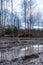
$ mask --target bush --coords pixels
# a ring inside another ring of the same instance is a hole
[[[17,36],[18,32],[17,28],[15,26],[12,30],[9,26],[6,30],[5,28],[5,34],[11,36]]]
[[[9,28],[8,27],[5,31],[5,34],[9,35],[12,34],[12,30]]]
[[[13,32],[14,36],[17,36],[18,34],[18,29],[15,27],[14,26]]]

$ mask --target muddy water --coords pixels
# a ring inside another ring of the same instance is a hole
[[[7,49],[5,51],[1,50],[3,51],[0,51],[0,62],[2,60],[6,60],[11,61],[12,59],[19,58],[19,57],[29,55],[39,53],[43,52],[43,45],[31,45],[23,48],[19,46],[20,47],[14,47]]]

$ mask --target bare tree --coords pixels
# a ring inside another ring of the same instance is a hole
[[[11,23],[13,23],[13,0],[11,0]]]
[[[29,34],[31,37],[32,33],[32,6],[31,8],[32,1],[30,0],[30,25]],[[26,11],[27,7],[27,4],[26,0],[24,0],[24,16],[25,28],[25,32],[26,34],[26,30],[27,22],[29,24],[26,19],[26,13],[27,15]],[[29,26],[29,25],[28,24],[28,26]]]
[[[3,27],[5,28],[3,28],[4,30],[4,36],[5,34],[5,29],[6,17],[6,11],[3,11],[4,15]],[[7,2],[8,1],[4,0],[7,1],[3,4],[5,4],[4,7],[6,6],[7,8],[6,4]]]
[[[25,28],[25,35],[26,33],[26,3],[27,5],[26,0],[24,0],[24,16]]]
[[[38,10],[36,17],[37,15],[37,20],[38,24],[37,22],[38,26],[38,32],[37,33],[39,37],[40,35],[40,22],[41,18],[41,14]]]
[[[18,16],[16,15],[18,14],[15,14],[14,19],[14,28],[15,26],[18,30],[18,34],[19,34],[20,24],[20,20]]]
[[[3,0],[1,0],[1,18],[0,25],[1,27],[0,26],[1,30],[1,34],[3,31]]]
[[[29,33],[30,37],[32,34],[32,28],[31,30],[32,26],[31,23],[32,25],[32,14],[31,3],[32,3],[31,0],[30,1],[30,29]]]

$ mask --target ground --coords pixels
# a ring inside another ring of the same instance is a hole
[[[10,46],[10,44],[16,46],[14,45],[18,46],[21,46],[26,45],[24,46],[31,45],[43,45],[43,38],[32,38],[24,37],[26,38],[21,38],[9,37],[1,37],[0,40],[0,46],[1,44],[0,48],[4,43],[4,46],[7,46],[9,44]],[[2,43],[3,43],[3,44],[2,45]],[[13,44],[11,44],[11,43],[12,43]]]
[[[0,65],[3,65],[1,64],[6,65],[16,65],[14,64],[19,65],[39,65],[37,64],[42,65],[43,65],[43,38],[27,38],[29,37],[25,38],[27,37],[23,38],[16,38],[12,37],[14,38],[10,37],[0,37]],[[29,56],[33,54],[35,54],[39,55],[39,57],[34,59],[34,58],[29,61],[29,58],[24,61],[23,60],[19,58],[19,57],[23,58],[20,56],[24,56],[29,55]],[[13,61],[17,58],[19,59],[17,61]]]

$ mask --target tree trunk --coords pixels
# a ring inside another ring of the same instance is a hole
[[[26,0],[24,0],[24,16],[25,28],[25,35],[26,33]]]
[[[30,1],[30,28],[29,35],[32,36],[32,14],[31,3],[32,3],[31,0]]]

